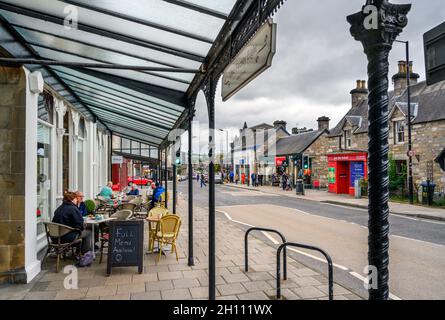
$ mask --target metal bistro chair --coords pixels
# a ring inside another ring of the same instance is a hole
[[[143,202],[143,198],[140,196],[130,201],[131,204],[135,204],[134,213],[135,218],[144,218],[148,215],[148,211],[146,207]]]
[[[149,252],[153,252],[154,248],[154,241],[158,226],[159,223],[149,222],[149,239],[148,246]],[[162,218],[163,216],[168,215],[169,211],[165,208],[161,207],[154,207],[149,211],[148,216],[149,217],[158,217]]]
[[[103,254],[103,250],[105,246],[106,242],[107,244],[109,240],[109,226],[107,223],[103,223],[99,225],[100,231],[100,257],[99,264],[102,263]],[[130,210],[122,210],[114,213],[109,217],[118,220],[129,220],[133,217],[133,212]]]
[[[129,210],[134,214],[135,209],[137,205],[133,203],[121,203],[117,208],[117,212],[125,210]]]
[[[74,248],[78,246],[79,250],[82,240],[80,237],[82,231],[68,226],[51,222],[44,222],[45,229],[48,243],[48,248],[45,256],[42,262],[42,266],[45,261],[47,257],[53,249],[57,256],[56,271],[58,274],[59,270],[60,259],[61,255],[64,258],[65,253],[71,250],[74,257]],[[72,242],[64,243],[61,242],[61,237],[73,231],[78,231],[78,235]]]
[[[176,242],[182,221],[180,217],[176,215],[167,215],[163,216],[158,224],[158,229],[153,240],[157,240],[159,244],[159,254],[157,258],[157,262],[159,261],[162,254],[162,250],[163,246],[167,244],[171,245],[171,253],[175,252],[176,256],[176,260],[179,261],[179,256],[178,254]]]

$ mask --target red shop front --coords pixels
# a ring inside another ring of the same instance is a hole
[[[368,175],[367,160],[367,155],[366,151],[361,153],[337,154],[328,155],[328,170],[329,192],[340,194],[347,194],[354,195],[354,188],[355,180],[359,180],[363,178],[367,179]]]

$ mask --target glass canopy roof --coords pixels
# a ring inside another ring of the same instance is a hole
[[[89,118],[98,120],[107,129],[116,134],[157,146],[164,140],[186,109],[186,93],[224,25],[231,15],[238,0],[134,0],[130,1],[114,0],[0,0],[0,14],[33,55],[17,56],[17,58],[29,58],[67,62],[133,66],[164,69],[162,71],[80,67],[28,65],[29,70],[40,70],[48,84]],[[78,19],[73,24],[73,17]]]

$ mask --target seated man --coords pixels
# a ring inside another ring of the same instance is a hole
[[[106,186],[104,186],[98,196],[101,196],[109,200],[110,199],[113,197],[113,193],[112,188],[113,184],[112,181],[109,181]]]
[[[131,186],[131,187],[130,191],[125,194],[129,195],[133,195],[135,196],[139,195],[139,190],[136,184],[134,182]]]
[[[55,211],[54,216],[52,222],[68,226],[79,230],[72,231],[62,237],[61,238],[62,243],[68,243],[74,241],[79,234],[82,239],[81,254],[91,250],[91,231],[84,228],[84,221],[80,212],[77,206],[78,204],[78,199],[76,193],[72,192],[66,192],[64,195],[63,202]]]
[[[151,201],[151,205],[150,208],[152,208],[154,207],[156,202],[158,202],[161,196],[165,191],[165,190],[162,185],[158,182],[156,182],[155,186],[156,186],[155,190],[153,192],[153,196]]]

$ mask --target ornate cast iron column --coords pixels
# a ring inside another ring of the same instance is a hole
[[[215,300],[216,285],[215,281],[216,277],[215,238],[215,186],[214,163],[214,148],[215,144],[214,142],[215,120],[215,96],[218,78],[211,74],[207,80],[203,89],[206,99],[208,111],[209,123],[209,168],[208,172],[209,180],[209,254],[209,300]]]
[[[192,148],[192,140],[193,136],[192,127],[192,121],[194,116],[194,112],[195,98],[189,102],[188,128],[188,241],[189,245],[188,252],[188,265],[193,267],[194,263],[193,242],[193,177]]]
[[[346,18],[351,25],[351,33],[354,38],[362,43],[368,60],[369,103],[368,118],[369,123],[368,136],[368,146],[369,152],[368,156],[369,198],[369,218],[368,227],[369,231],[368,242],[369,247],[368,256],[369,265],[377,268],[377,286],[370,282],[369,299],[374,300],[387,300],[389,295],[389,288],[388,284],[389,276],[388,268],[389,260],[389,240],[388,236],[389,230],[388,216],[389,212],[388,201],[389,197],[388,158],[389,115],[388,106],[389,101],[388,94],[388,71],[389,67],[388,58],[393,42],[407,24],[407,15],[412,5],[400,5],[392,4],[385,0],[368,0],[361,11]],[[377,13],[374,18],[378,18],[378,23],[371,27],[369,19],[373,13],[372,9],[377,9]],[[367,6],[373,4],[373,8]]]

